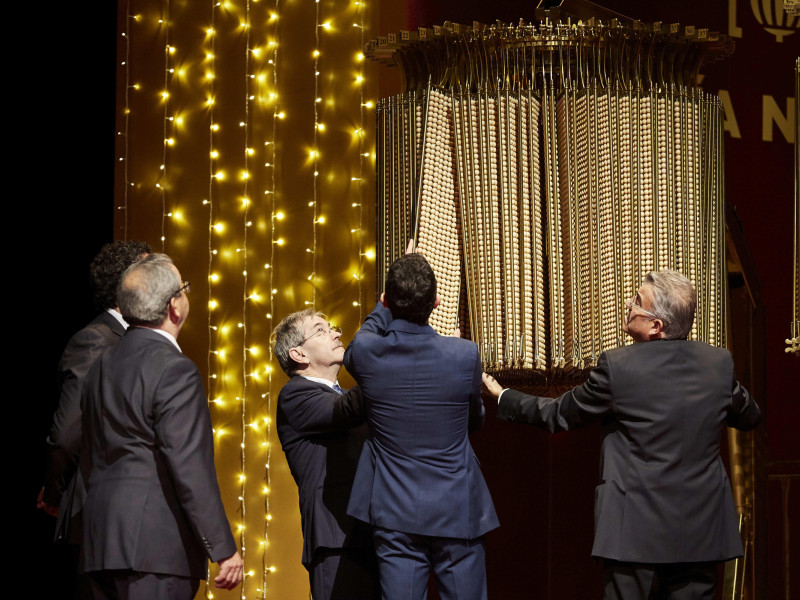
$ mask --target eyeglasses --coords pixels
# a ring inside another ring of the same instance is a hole
[[[639,310],[656,319],[662,320],[660,317],[654,313],[649,311],[645,309],[640,305],[633,302],[634,301],[628,300],[625,304],[626,309],[630,312],[634,308]]]
[[[171,295],[167,303],[168,304],[171,302],[172,298],[178,298],[182,292],[189,293],[191,288],[191,285],[189,281],[181,281],[181,285],[177,291]]]
[[[341,328],[328,323],[327,325],[319,325],[314,332],[309,336],[303,339],[300,344],[297,345],[297,347],[301,346],[307,341],[317,336],[325,334],[329,334],[332,332],[336,333],[341,334],[342,332]]]

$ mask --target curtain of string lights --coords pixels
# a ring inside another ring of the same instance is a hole
[[[179,341],[184,352],[204,370],[215,439],[217,474],[231,526],[245,561],[246,580],[241,588],[241,598],[303,598],[308,575],[299,562],[302,542],[296,490],[273,429],[276,396],[286,379],[271,352],[268,336],[284,315],[307,307],[323,311],[351,336],[368,310],[374,283],[374,243],[370,224],[374,219],[374,85],[362,52],[375,13],[368,2],[336,0],[234,0],[228,1],[122,0],[118,9],[117,150],[115,236],[120,239],[142,239],[173,257],[184,278],[192,281],[191,313]],[[202,588],[200,595],[214,597],[213,586]]]

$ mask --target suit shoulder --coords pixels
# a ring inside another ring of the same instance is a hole
[[[294,375],[282,386],[278,398],[278,402],[285,401],[298,394],[318,394],[323,395],[329,393],[339,395],[332,389],[326,390],[323,385],[309,380],[299,375]]]
[[[437,335],[436,340],[441,344],[453,347],[457,350],[464,352],[474,353],[478,352],[477,344],[473,341],[468,339],[451,336],[441,335]]]
[[[72,350],[86,346],[103,345],[109,345],[116,335],[107,324],[97,320],[94,320],[75,333],[70,339],[65,349]]]

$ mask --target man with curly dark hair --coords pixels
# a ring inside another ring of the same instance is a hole
[[[90,265],[90,281],[94,303],[100,314],[70,339],[62,355],[59,366],[60,397],[47,441],[49,458],[44,486],[39,496],[37,505],[50,514],[58,517],[55,540],[72,544],[80,544],[81,528],[79,520],[74,518],[80,512],[85,494],[84,484],[77,469],[78,459],[82,443],[80,398],[84,379],[90,367],[105,349],[116,344],[125,332],[127,326],[117,308],[116,292],[122,273],[131,265],[151,252],[150,245],[140,241],[117,241],[103,246]]]

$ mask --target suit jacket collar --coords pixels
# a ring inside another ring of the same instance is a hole
[[[121,337],[125,334],[126,330],[119,322],[119,321],[106,311],[104,310],[95,318],[95,322],[103,323],[103,324],[107,325],[112,332]]]
[[[130,338],[136,341],[156,342],[164,344],[168,346],[178,353],[182,352],[168,339],[164,336],[149,328],[144,327],[130,326],[125,335],[126,338]]]
[[[435,330],[428,324],[421,325],[407,321],[403,319],[393,319],[387,327],[386,332],[395,331],[412,334],[429,335],[437,335]]]
[[[321,382],[312,380],[297,374],[291,377],[287,384],[291,384],[303,388],[308,388],[319,389],[333,393],[337,393],[332,387]],[[341,388],[345,391],[345,388]]]

